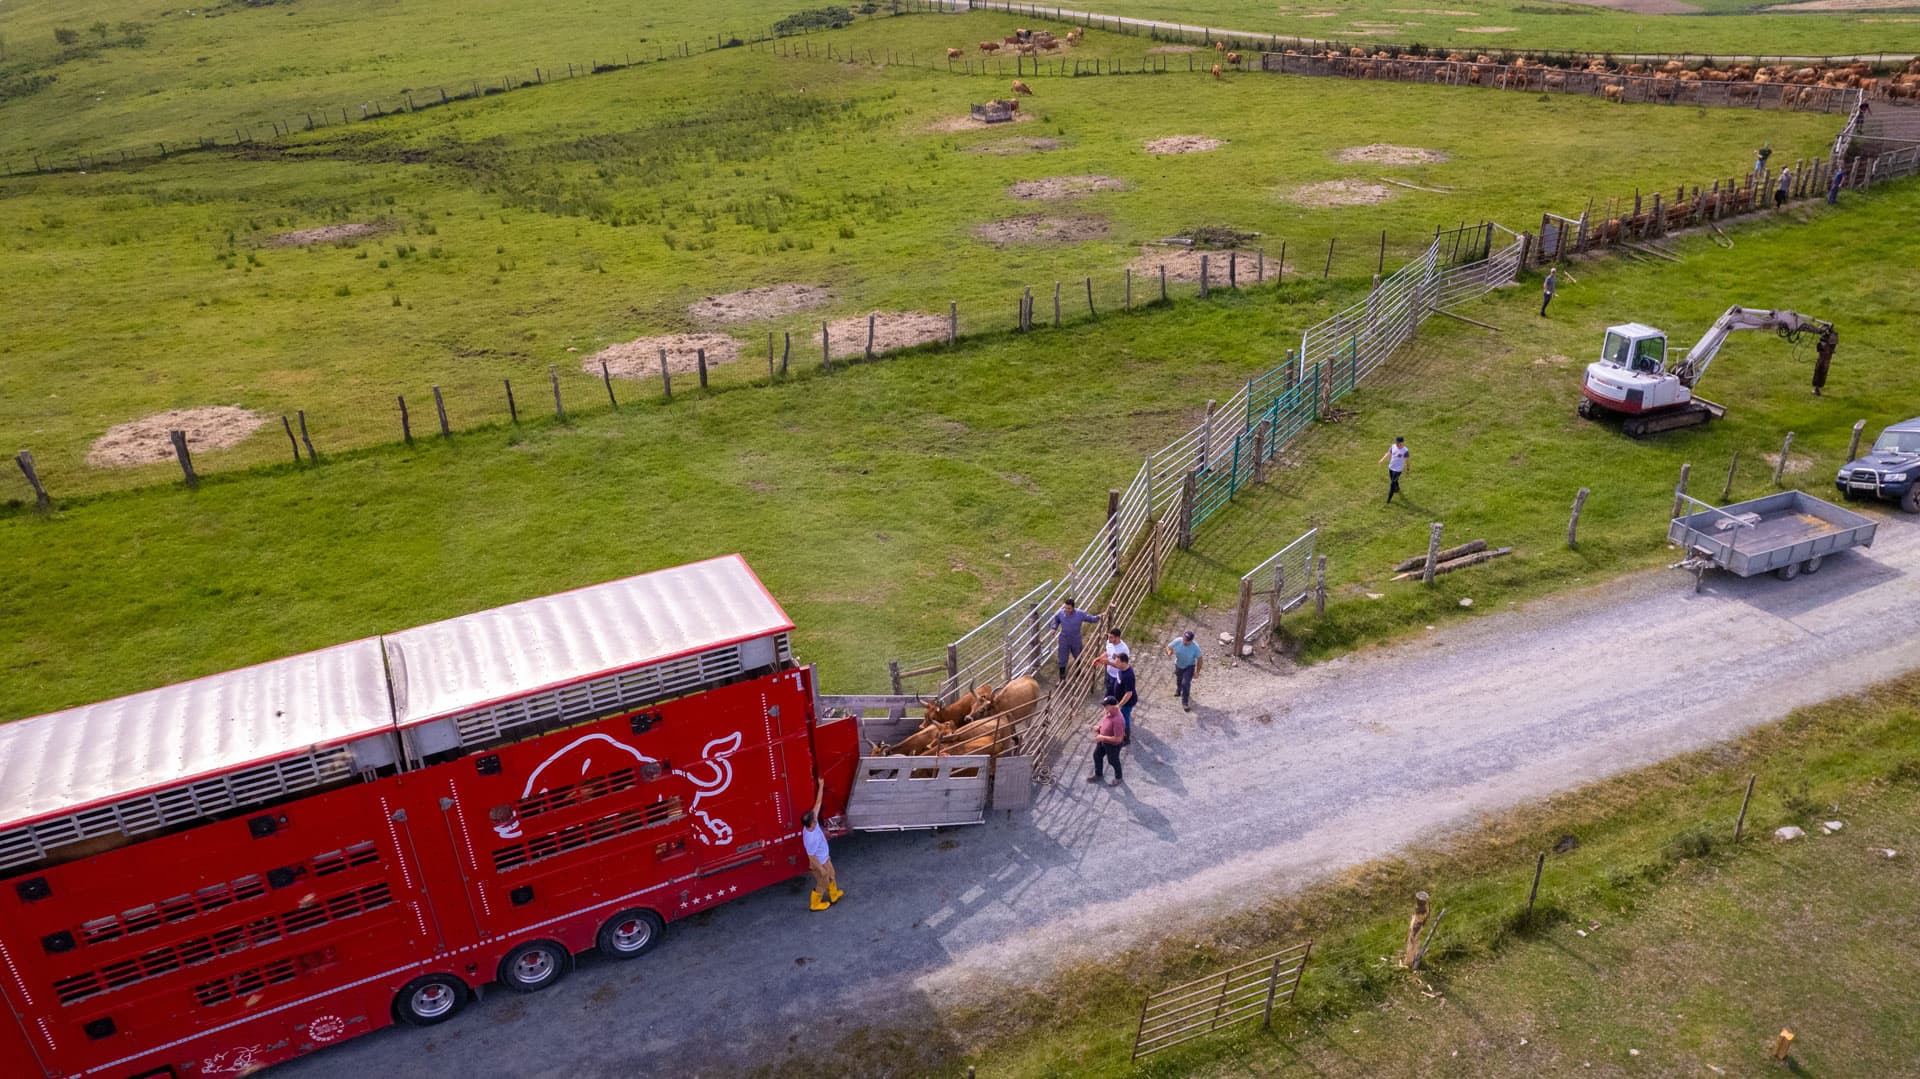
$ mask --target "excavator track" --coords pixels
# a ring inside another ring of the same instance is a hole
[[[1704,424],[1724,413],[1724,409],[1716,409],[1697,399],[1682,406],[1653,413],[1646,413],[1625,418],[1622,423],[1622,430],[1628,437],[1639,439],[1667,431]]]

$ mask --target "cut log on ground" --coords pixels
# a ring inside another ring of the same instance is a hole
[[[1512,553],[1513,547],[1505,547],[1497,549],[1482,551],[1438,563],[1433,570],[1435,576],[1475,565]],[[1397,574],[1391,579],[1397,581],[1423,576],[1423,570],[1416,569],[1412,571]]]
[[[1437,560],[1442,563],[1469,554],[1485,550],[1488,546],[1487,541],[1481,539],[1443,550],[1437,554]],[[1423,553],[1403,560],[1393,568],[1397,573],[1424,567],[1427,555]]]

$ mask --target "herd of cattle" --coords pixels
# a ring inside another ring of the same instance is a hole
[[[991,684],[981,684],[945,706],[935,701],[926,702],[924,719],[915,731],[897,743],[874,745],[876,755],[962,755],[992,752],[995,746],[1023,733],[1037,709],[1040,695],[1039,683],[1029,676],[1012,680],[997,690]]]

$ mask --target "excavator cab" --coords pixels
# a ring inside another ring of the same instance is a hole
[[[1667,340],[1663,331],[1642,324],[1630,323],[1607,328],[1600,361],[1641,374],[1656,375],[1663,372]]]

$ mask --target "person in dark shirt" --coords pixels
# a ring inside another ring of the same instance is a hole
[[[1109,667],[1108,691],[1118,703],[1122,711],[1124,726],[1122,746],[1131,745],[1131,716],[1138,699],[1136,676],[1131,666],[1129,653],[1121,652],[1114,656]]]

